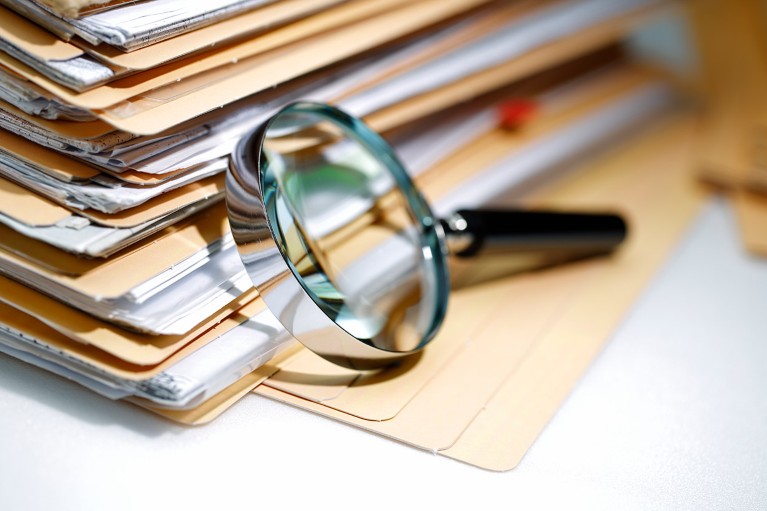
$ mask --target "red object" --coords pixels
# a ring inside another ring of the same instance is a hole
[[[503,103],[499,107],[499,118],[501,127],[508,129],[518,129],[530,120],[537,112],[538,106],[535,101],[527,99],[514,99]]]

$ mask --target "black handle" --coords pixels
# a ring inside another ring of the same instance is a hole
[[[547,254],[551,260],[568,259],[612,252],[627,236],[627,226],[622,217],[614,214],[600,214],[545,211],[497,210],[459,210],[449,218],[442,221],[451,251],[455,255],[461,258],[489,254],[541,252]]]

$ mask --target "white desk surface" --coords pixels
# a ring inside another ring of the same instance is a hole
[[[422,451],[263,398],[248,396],[212,424],[198,428],[178,427],[128,405],[109,401],[67,381],[0,355],[0,510],[111,510],[259,508],[266,506],[357,509],[434,507],[449,503],[450,507],[542,509],[767,509],[767,262],[748,258],[740,248],[731,211],[723,201],[710,205],[587,373],[516,470],[496,474]]]

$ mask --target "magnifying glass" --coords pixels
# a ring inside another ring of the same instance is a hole
[[[298,102],[285,107],[239,142],[227,173],[227,206],[231,229],[240,256],[256,289],[281,324],[306,347],[335,364],[360,370],[380,368],[417,353],[433,339],[445,317],[450,289],[448,256],[467,258],[496,253],[552,256],[563,259],[610,252],[626,237],[626,225],[619,216],[608,214],[583,214],[504,210],[461,210],[444,219],[437,219],[387,142],[360,120],[324,103]]]

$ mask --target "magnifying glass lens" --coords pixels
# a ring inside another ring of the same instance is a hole
[[[543,266],[612,252],[626,236],[626,224],[619,215],[546,211],[488,210],[458,210],[445,220],[436,220],[389,145],[364,123],[329,105],[300,102],[283,107],[275,116],[242,139],[233,153],[226,179],[228,216],[232,234],[245,269],[272,313],[291,334],[311,350],[331,362],[354,369],[378,369],[416,353],[434,337],[445,316],[450,285],[446,244],[456,258],[503,255],[504,266],[518,272],[521,262]]]
[[[388,352],[408,352],[416,350],[431,339],[444,316],[449,287],[443,246],[437,222],[386,143],[359,121],[321,105],[299,103],[282,111],[270,121],[263,134],[259,164],[263,202],[275,242],[290,270],[313,301],[332,321],[357,340]]]

